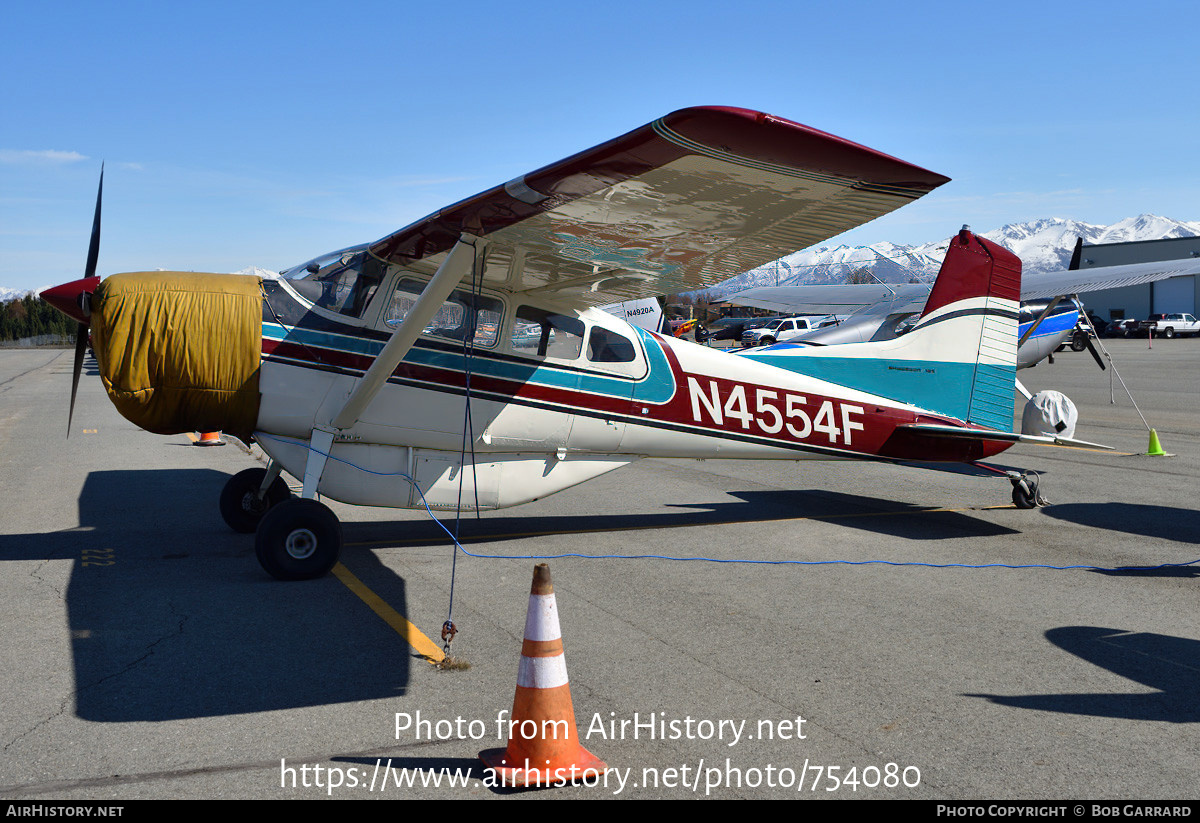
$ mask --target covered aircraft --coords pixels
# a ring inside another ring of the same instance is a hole
[[[161,434],[222,430],[261,445],[271,463],[232,477],[221,496],[222,515],[235,530],[256,532],[256,553],[265,570],[284,580],[320,576],[335,564],[342,543],[340,522],[316,496],[374,506],[486,509],[526,503],[646,457],[972,461],[994,455],[1018,441],[1052,442],[1011,432],[1020,263],[1011,253],[964,230],[951,240],[941,274],[912,332],[899,339],[744,360],[635,327],[594,306],[711,285],[889,212],[946,182],[946,177],[795,122],[744,109],[711,107],[680,110],[613,140],[454,204],[381,239],[319,257],[270,281],[242,275],[148,272],[95,277],[99,201],[86,278],[42,294],[91,330],[104,385],[120,412],[138,426]],[[1014,501],[1032,507],[1038,497],[1027,480],[1014,477]],[[279,475],[285,471],[303,483],[302,498],[293,499]]]

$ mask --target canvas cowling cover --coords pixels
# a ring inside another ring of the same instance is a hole
[[[113,275],[102,281],[92,300],[92,340],[103,383],[113,403],[124,417],[145,430],[161,434],[222,431],[247,441],[255,426],[259,404],[258,376],[261,346],[261,279],[253,276],[222,274],[167,272],[142,272]]]

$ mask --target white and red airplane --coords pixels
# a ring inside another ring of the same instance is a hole
[[[974,461],[997,454],[1017,441],[1064,442],[1011,432],[1021,263],[1013,254],[964,230],[951,240],[943,268],[913,331],[895,340],[734,356],[633,327],[596,306],[645,296],[702,288],[848,230],[925,194],[948,178],[839,138],[780,118],[742,109],[709,107],[680,110],[618,138],[460,202],[375,242],[332,253],[265,281],[240,275],[147,272],[95,277],[99,198],[86,278],[43,292],[43,298],[90,326],[104,385],[123,416],[158,434],[222,430],[259,443],[271,462],[233,477],[221,495],[221,514],[237,531],[256,531],[256,553],[265,570],[282,580],[320,577],[336,563],[342,542],[340,522],[317,494],[354,505],[497,509],[539,499],[645,457]],[[1028,480],[1013,478],[1015,502],[1029,508],[1038,498]],[[283,471],[303,481],[302,497],[293,498],[279,476]]]

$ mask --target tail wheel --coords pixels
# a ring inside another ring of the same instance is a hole
[[[1012,483],[1012,499],[1015,506],[1020,509],[1030,509],[1050,504],[1040,493],[1040,478],[1034,471],[1019,472],[1009,472],[1009,478]]]
[[[324,504],[312,499],[296,498],[281,503],[268,511],[259,525],[256,535],[256,555],[264,570],[277,579],[289,581],[312,579],[325,575],[338,561],[343,540],[341,526],[335,514]]]
[[[251,468],[238,473],[227,482],[220,495],[219,506],[222,517],[230,528],[241,533],[253,533],[268,510],[291,497],[291,493],[283,479],[279,477],[269,486],[262,500],[257,497],[267,470],[260,468]]]

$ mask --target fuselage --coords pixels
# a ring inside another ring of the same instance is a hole
[[[896,429],[911,422],[964,424],[932,410],[642,330],[600,310],[573,311],[495,291],[456,291],[354,426],[339,434],[322,481],[322,492],[339,500],[394,506],[421,505],[409,481],[384,482],[381,478],[401,474],[414,478],[436,505],[457,497],[457,468],[464,445],[480,482],[490,486],[480,507],[505,506],[534,499],[643,457],[774,459],[823,459],[964,460],[986,457],[1006,447],[1000,443],[922,442]],[[361,305],[355,307],[357,284],[343,282],[338,290],[311,286],[321,276],[264,282],[258,440],[292,475],[302,475],[310,431],[334,415],[403,317],[405,304],[423,285],[412,273],[397,271],[380,276]],[[423,468],[438,475],[439,483],[420,479]]]

